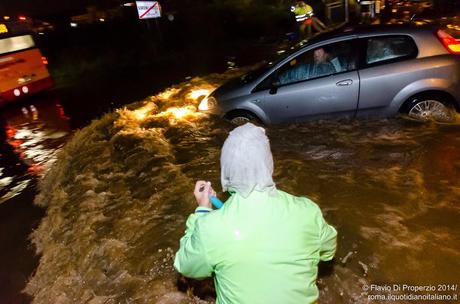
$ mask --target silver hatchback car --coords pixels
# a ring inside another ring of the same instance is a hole
[[[305,45],[277,60],[221,86],[200,102],[199,110],[225,117],[237,125],[252,120],[268,124],[340,117],[352,118],[357,117],[387,117],[401,113],[418,120],[434,120],[444,122],[453,121],[460,108],[460,43],[443,31],[430,27],[400,26],[390,26],[386,25],[342,30],[321,35],[312,39]]]

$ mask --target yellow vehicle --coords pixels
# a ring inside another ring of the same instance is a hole
[[[13,22],[0,22],[0,106],[26,96],[51,88],[54,84],[46,66],[48,62],[36,46],[31,32],[26,23],[21,21]]]

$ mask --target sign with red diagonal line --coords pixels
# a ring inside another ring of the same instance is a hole
[[[139,19],[142,19],[157,18],[161,17],[161,11],[160,6],[158,1],[136,1],[137,10],[138,10]]]

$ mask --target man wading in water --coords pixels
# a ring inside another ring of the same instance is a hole
[[[174,267],[186,277],[195,278],[209,277],[214,273],[218,304],[270,304],[285,304],[316,303],[319,294],[316,284],[318,261],[329,261],[335,256],[337,231],[326,223],[318,206],[307,198],[294,196],[277,189],[272,179],[273,167],[273,160],[268,139],[265,134],[265,130],[252,124],[248,123],[233,130],[225,141],[221,155],[221,181],[223,189],[232,195],[220,210],[213,210],[209,198],[214,192],[209,182],[198,181],[195,186],[194,194],[199,205],[194,214],[190,215],[186,224],[186,232],[180,241],[180,247],[175,257]]]

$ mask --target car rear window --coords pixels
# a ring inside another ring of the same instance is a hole
[[[366,61],[367,64],[370,65],[378,64],[386,62],[390,62],[408,59],[416,57],[418,51],[416,46],[413,40],[408,36],[380,36],[376,37],[368,38],[367,42]]]
[[[34,47],[35,45],[31,35],[21,35],[23,36],[18,36],[0,39],[0,55],[4,54],[23,50]]]

